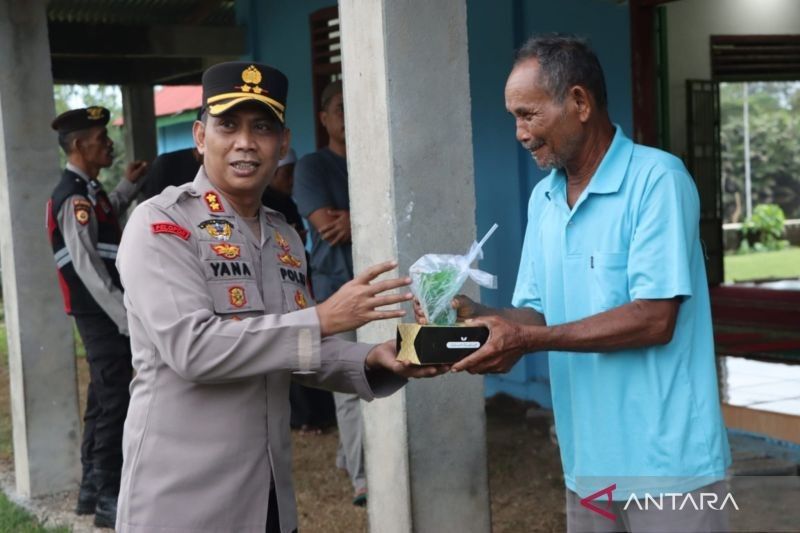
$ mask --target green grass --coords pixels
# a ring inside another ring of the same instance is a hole
[[[724,259],[725,278],[726,282],[751,280],[800,278],[800,247],[792,247],[780,251],[753,253],[741,255],[726,255]]]
[[[39,524],[35,517],[25,510],[8,500],[4,493],[0,492],[0,532],[28,533],[70,533],[71,529],[67,527],[45,527]]]

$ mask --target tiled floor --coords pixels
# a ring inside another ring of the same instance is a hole
[[[797,416],[800,416],[800,365],[790,365],[779,363],[757,361],[738,357],[721,357],[719,363],[720,386],[723,403],[730,405]]]

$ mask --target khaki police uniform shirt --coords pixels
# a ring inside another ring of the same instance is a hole
[[[117,521],[118,531],[211,531],[264,532],[271,475],[276,489],[282,531],[289,532],[297,527],[291,472],[289,416],[289,385],[292,378],[314,386],[354,393],[367,400],[396,391],[405,381],[392,375],[367,376],[363,362],[372,346],[329,338],[321,339],[319,321],[308,290],[303,242],[280,214],[263,207],[259,219],[261,236],[259,240],[213,187],[202,166],[193,183],[168,190],[137,207],[126,227],[117,262],[125,292],[136,375],[131,386],[131,399],[123,442],[124,463]]]
[[[75,202],[86,202],[82,195],[72,195],[64,201],[57,214],[57,223],[64,240],[67,253],[62,257],[57,257],[57,261],[71,261],[76,273],[88,291],[102,309],[116,324],[121,334],[129,335],[122,291],[115,285],[103,261],[104,258],[115,260],[118,246],[106,244],[98,245],[98,229],[96,217],[93,209],[88,209],[89,223],[80,223],[76,217],[73,207]],[[118,218],[134,198],[141,187],[141,183],[133,183],[123,178],[118,185],[108,196],[114,212]],[[66,168],[87,181],[91,181],[87,173],[68,162]],[[90,197],[90,201],[96,201]]]

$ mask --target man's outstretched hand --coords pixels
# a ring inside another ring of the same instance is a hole
[[[382,294],[389,291],[410,285],[410,277],[373,281],[379,276],[396,268],[397,264],[394,260],[372,266],[341,287],[338,291],[316,307],[320,323],[322,337],[356,329],[371,321],[402,317],[406,312],[400,309],[388,310],[378,310],[377,308],[404,302],[412,298],[411,293],[391,294]]]
[[[382,368],[400,376],[407,378],[421,378],[438,376],[449,371],[450,365],[427,365],[425,366],[413,365],[407,362],[401,362],[396,360],[397,353],[395,346],[395,341],[388,341],[378,345],[369,352],[366,361],[366,366],[368,370],[373,370]]]

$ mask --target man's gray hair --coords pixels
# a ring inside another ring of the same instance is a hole
[[[560,34],[545,34],[532,37],[517,52],[514,66],[531,59],[537,59],[544,78],[545,88],[561,104],[572,86],[579,85],[587,89],[593,96],[599,108],[605,110],[607,106],[607,94],[603,71],[597,56],[590,48],[587,41],[572,35]]]

